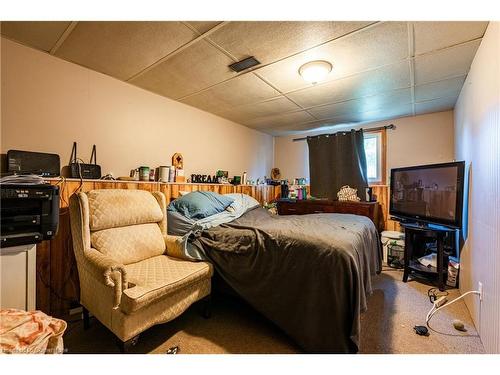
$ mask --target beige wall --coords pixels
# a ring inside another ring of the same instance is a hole
[[[383,126],[391,123],[396,125],[396,130],[387,130],[387,169],[396,167],[416,165],[451,161],[454,157],[454,144],[453,111],[446,111],[411,117],[406,117],[386,121],[364,124],[363,128]],[[292,138],[303,137],[304,135],[295,136],[275,137],[275,165],[280,168],[283,178],[309,177],[308,166],[308,151],[306,142],[292,142]],[[324,131],[309,133],[311,134],[324,133]]]
[[[161,165],[170,165],[172,155],[176,152],[183,153],[186,173],[214,173],[218,169],[228,170],[231,176],[247,170],[249,178],[255,178],[270,174],[273,157],[273,137],[208,113],[135,87],[115,79],[1,38],[1,144],[2,154],[9,149],[17,149],[58,153],[61,157],[61,166],[68,164],[73,140],[78,142],[79,157],[89,160],[92,143],[97,145],[98,162],[102,167],[103,174],[112,172],[116,176],[128,175],[130,169],[143,165],[154,167]]]
[[[483,299],[481,303],[476,296],[467,297],[466,301],[487,352],[500,354],[500,22],[490,22],[487,30],[476,55],[455,108],[455,141],[457,158],[465,160],[470,168],[470,176],[468,224],[467,239],[463,248],[461,258],[460,288],[463,293],[469,290],[477,290],[479,281],[483,283]]]

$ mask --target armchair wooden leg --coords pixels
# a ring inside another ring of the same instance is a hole
[[[84,330],[88,330],[90,326],[90,321],[89,312],[86,308],[82,306],[83,316],[83,322]]]
[[[119,348],[121,353],[127,353],[130,349],[136,345],[139,339],[139,335],[136,336],[124,342],[122,340],[118,339],[117,340]]]
[[[211,295],[208,295],[201,300],[202,304],[202,316],[206,319],[207,319],[211,318],[212,314],[212,304]]]

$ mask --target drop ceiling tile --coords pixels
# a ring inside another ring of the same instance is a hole
[[[72,22],[54,21],[1,21],[1,34],[9,38],[29,46],[49,52]]]
[[[412,115],[412,104],[408,103],[394,103],[394,104],[381,110],[377,110],[358,113],[351,113],[332,117],[332,118],[304,123],[295,124],[291,124],[270,129],[273,132],[313,131],[324,130],[325,133],[333,132],[344,129],[344,125],[348,130],[349,126],[353,127],[365,123],[387,120],[399,117]],[[337,129],[333,128],[335,127],[340,127]]]
[[[316,120],[310,114],[304,111],[285,113],[276,115],[257,118],[243,123],[245,125],[253,128],[260,129],[264,128],[267,129],[274,127],[278,127],[300,123],[303,123]]]
[[[308,109],[309,112],[318,119],[328,119],[343,115],[367,112],[372,111],[389,109],[396,105],[412,103],[411,88],[395,90],[385,93],[366,97],[358,99],[349,100],[344,102],[336,103],[323,106],[315,107]]]
[[[272,99],[266,101],[253,104],[240,106],[236,107],[232,110],[220,114],[221,117],[228,118],[236,122],[242,123],[256,118],[284,113],[284,112],[299,111],[301,108],[285,97],[280,97]]]
[[[379,110],[371,111],[360,113],[357,117],[358,122],[366,123],[378,121],[389,120],[396,118],[402,117],[409,116],[413,115],[413,105],[410,103],[394,103],[396,104],[386,106],[385,108]]]
[[[410,76],[410,71],[408,61],[404,60],[379,69],[361,73],[334,81],[316,85],[308,88],[287,94],[288,97],[304,108],[353,99],[385,92],[395,89],[408,87],[411,85]]]
[[[387,22],[375,25],[351,35],[325,44],[259,69],[258,73],[283,92],[287,92],[313,86],[313,85],[304,81],[298,72],[301,65],[307,62],[315,60],[327,60],[334,66],[326,80],[330,81],[393,63],[408,57],[407,26],[406,22]]]
[[[417,85],[445,79],[453,77],[467,75],[477,50],[480,44],[480,40],[476,40],[468,43],[427,54],[419,56],[415,58],[415,82]]]
[[[188,21],[187,23],[193,27],[201,34],[202,34],[208,31],[222,22],[223,21]]]
[[[351,115],[347,115],[337,116],[333,118],[326,120],[321,120],[313,121],[305,123],[294,124],[290,124],[286,126],[276,127],[272,130],[287,131],[313,131],[325,130],[325,134],[326,133],[332,132],[331,126],[346,125],[357,122],[357,115],[353,114]]]
[[[449,110],[453,109],[456,103],[457,97],[455,96],[448,98],[441,98],[424,102],[416,103],[415,105],[416,115],[422,114],[442,111]]]
[[[352,113],[333,117],[323,121],[323,126],[335,125],[335,126],[352,124],[352,126],[356,126],[362,123],[377,121],[412,114],[413,109],[411,103],[396,103],[385,108],[357,113]]]
[[[194,93],[228,79],[236,76],[237,74],[227,67],[234,61],[204,40],[197,42],[141,75],[130,81],[133,84],[171,98],[177,99]]]
[[[451,46],[479,38],[483,36],[488,25],[488,22],[470,22],[466,21],[450,22],[437,21],[437,22],[426,21],[424,22],[414,22],[415,55],[417,55]]]
[[[252,73],[248,73],[236,77],[213,87],[209,89],[180,100],[181,102],[213,113],[220,113],[229,111],[240,105],[251,104],[256,103],[279,96],[279,93]]]
[[[466,76],[463,76],[455,78],[439,81],[427,84],[415,86],[415,101],[418,102],[441,98],[458,97],[464,83]]]
[[[180,22],[80,22],[57,51],[55,55],[109,75],[125,80],[142,70],[196,37],[196,33]]]
[[[291,135],[295,135],[299,132],[295,131],[284,131],[271,129],[269,130],[259,130],[270,135],[274,137],[279,137]]]
[[[250,21],[246,22],[231,22],[208,37],[239,60],[253,55],[264,65],[295,53],[300,52],[317,45],[357,30],[370,24],[372,22],[293,22],[289,21],[281,22]]]

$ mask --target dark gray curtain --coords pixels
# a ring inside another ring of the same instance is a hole
[[[366,189],[368,185],[366,159],[364,148],[363,130],[352,130],[335,134],[312,137],[308,137],[310,182],[311,195],[318,198],[322,198],[337,199],[337,193],[343,185],[347,185],[358,190],[358,196],[362,201],[366,200]]]

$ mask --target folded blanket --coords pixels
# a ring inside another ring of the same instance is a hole
[[[0,310],[0,353],[10,353],[41,354],[45,353],[50,354],[60,354],[64,351],[62,338],[67,326],[66,322],[62,320],[53,318],[40,311],[33,311],[29,312],[15,309]]]

